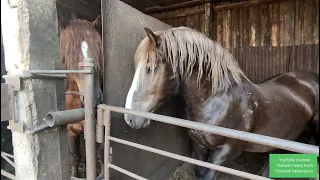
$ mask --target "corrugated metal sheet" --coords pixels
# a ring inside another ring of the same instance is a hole
[[[303,45],[285,46],[275,47],[269,46],[259,47],[247,46],[233,49],[232,52],[239,65],[246,74],[250,80],[256,83],[261,82],[270,77],[281,73],[296,70],[306,70],[315,72],[319,73],[319,44],[315,45]]]
[[[319,0],[283,0],[276,2],[259,4],[248,6],[235,6],[231,8],[219,8],[219,5],[231,4],[231,2],[214,4],[213,10],[212,25],[210,37],[220,43],[234,55],[240,66],[252,81],[257,83],[277,74],[295,70],[309,70],[319,73]],[[161,20],[173,26],[186,26],[204,32],[204,5],[195,7],[182,9],[168,12],[163,12]],[[183,14],[183,12],[189,12],[194,11],[201,8],[203,12],[199,11],[195,14],[191,15]],[[153,14],[154,17],[159,18],[159,14]],[[165,19],[166,15],[170,19]]]

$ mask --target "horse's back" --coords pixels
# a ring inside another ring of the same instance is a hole
[[[288,72],[283,74],[277,75],[272,78],[270,78],[262,83],[258,84],[259,87],[261,87],[262,91],[266,96],[270,97],[274,97],[280,101],[286,100],[294,104],[294,103],[307,104],[312,107],[312,111],[319,110],[319,76],[317,73],[308,71],[294,71]]]
[[[319,74],[309,71],[293,71],[274,76],[257,85],[263,88],[264,89],[269,89],[273,94],[272,90],[276,90],[276,91],[281,93],[280,89],[289,90],[297,95],[301,94],[302,95],[312,94],[316,100],[318,100],[319,94]]]
[[[252,131],[254,133],[290,140],[295,140],[302,132],[310,121],[311,122],[312,118],[319,109],[318,99],[319,95],[319,78],[317,73],[304,71],[296,71],[294,72],[290,72],[275,76],[264,82],[257,85],[260,93],[259,98],[259,108],[257,108],[254,117],[255,125]],[[248,144],[246,150],[256,152],[254,151],[266,152],[272,150],[273,148],[255,144]]]

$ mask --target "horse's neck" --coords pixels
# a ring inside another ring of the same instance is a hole
[[[211,83],[207,82],[203,82],[199,88],[195,80],[192,77],[189,82],[184,82],[180,85],[181,90],[180,91],[186,102],[190,119],[196,121],[200,122],[207,123],[208,120],[217,121],[223,116],[227,115],[227,112],[232,108],[237,108],[238,104],[245,101],[248,101],[248,103],[254,102],[256,98],[255,94],[257,90],[255,85],[251,83],[246,81],[240,85],[233,85],[227,88],[227,90],[219,90],[213,94],[211,90]]]

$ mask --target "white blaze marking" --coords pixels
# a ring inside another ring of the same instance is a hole
[[[81,48],[84,58],[88,58],[88,43],[87,45],[86,41],[83,41],[81,45]]]
[[[135,91],[139,88],[140,82],[141,66],[139,63],[138,65],[133,79],[132,84],[127,95],[126,99],[125,108],[130,109],[132,108],[133,100],[133,96]]]

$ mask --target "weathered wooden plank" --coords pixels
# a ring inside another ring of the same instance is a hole
[[[285,4],[281,3],[279,5],[280,12],[279,17],[279,34],[280,32],[279,37],[279,46],[284,46],[284,42],[285,26],[285,19],[284,21],[286,13],[285,10]]]
[[[211,34],[211,38],[216,41],[217,41],[217,24],[218,26],[217,19],[217,13],[219,12],[213,11],[212,14],[212,21],[211,19],[212,23],[212,26],[210,34]],[[212,5],[213,7],[215,6],[213,5]]]
[[[249,20],[248,22],[249,18],[249,7],[248,9],[247,7],[242,9],[242,17],[241,15],[242,23],[242,32],[241,36],[242,42],[242,46],[246,46],[249,45]]]
[[[317,7],[313,7],[313,0],[306,0],[304,1],[305,5],[304,14],[303,33],[303,44],[312,44],[313,39],[312,26],[313,28],[312,19],[313,19],[312,14],[312,9],[316,8]]]
[[[222,32],[223,36],[222,40],[223,42],[223,47],[229,50],[230,50],[230,31],[231,19],[231,15],[230,10],[226,10],[228,11],[223,11],[223,27],[222,25],[223,34]]]
[[[239,47],[240,43],[240,17],[239,15],[240,11],[239,9],[235,9],[233,10],[234,14],[233,18],[234,24],[234,34],[235,32],[234,46],[235,48]]]
[[[229,10],[237,8],[247,8],[253,6],[265,4],[279,3],[288,0],[251,0],[250,1],[238,2],[239,3],[226,4],[217,6],[213,9],[216,11],[227,10]]]
[[[216,15],[217,13],[217,18],[216,25],[217,23],[216,27],[217,29],[216,28],[217,43],[218,41],[221,45],[222,43],[222,23],[223,19],[222,12],[217,12]]]
[[[267,5],[261,5],[260,11],[261,19],[261,31],[259,33],[261,32],[261,39],[259,44],[262,46],[267,45],[269,45],[270,41],[270,21],[269,6]]]
[[[312,30],[313,25],[312,22],[312,9],[316,8],[317,7],[313,7],[313,1],[311,0],[306,0],[304,1],[305,5],[304,12],[303,31],[303,44],[312,44],[313,35]]]
[[[175,17],[173,18],[172,19],[172,24],[173,22],[172,26],[174,27],[178,27],[178,18],[180,17]],[[173,13],[180,13],[179,9],[175,9],[177,10],[170,11]]]
[[[205,2],[204,9],[205,9],[204,16],[204,21],[198,21],[200,22],[204,22],[202,23],[203,25],[201,30],[205,33],[204,34],[209,37],[210,35],[210,29],[212,25],[212,20],[211,22],[212,14],[212,9],[211,2],[207,2],[206,4]],[[197,20],[202,20],[202,18],[201,16],[200,19]]]
[[[284,38],[283,42],[284,46],[289,46],[294,45],[294,10],[295,6],[294,5],[294,1],[287,1],[281,4],[282,7],[283,5],[284,13]]]
[[[299,45],[302,44],[302,33],[303,27],[302,29],[303,23],[303,15],[304,9],[303,2],[299,0],[296,0],[295,3],[295,25],[294,29],[295,37],[295,45]]]
[[[236,10],[231,10],[231,53],[234,53],[234,50],[237,46],[237,23],[239,23],[239,22],[236,16],[237,16],[236,14]]]
[[[184,11],[182,12],[177,12],[173,11],[169,13],[159,14],[154,14],[150,16],[154,16],[152,17],[156,18],[160,20],[163,20],[172,19],[180,17],[189,17],[196,14],[202,14],[204,13],[204,9],[196,9],[192,8],[194,9]]]
[[[261,25],[259,19],[260,15],[259,6],[253,6],[249,8],[249,24],[250,28],[249,33],[249,40],[250,46],[257,46],[258,42],[260,41],[261,29]]]
[[[165,6],[158,6],[146,8],[144,11],[141,12],[145,13],[149,13],[162,12],[171,10],[175,9],[186,8],[198,5],[204,4],[206,2],[202,0],[192,0],[190,1],[184,2],[176,4]]]
[[[186,16],[186,26],[192,28],[193,28],[193,23],[194,25],[193,19],[194,21],[193,15],[190,15]],[[186,8],[186,11],[194,11],[194,8],[192,7],[190,8]],[[198,11],[197,9],[196,11]]]
[[[272,46],[279,46],[280,42],[280,24],[279,20],[280,14],[280,4],[277,3],[275,4],[270,5],[271,19],[272,28],[271,33],[271,42]]]
[[[186,26],[186,17],[180,17],[178,18],[179,26]],[[184,11],[186,9],[183,9],[180,11]]]
[[[312,22],[313,26],[313,44],[318,44],[319,42],[319,0],[313,0],[313,16],[312,14],[313,20]]]

